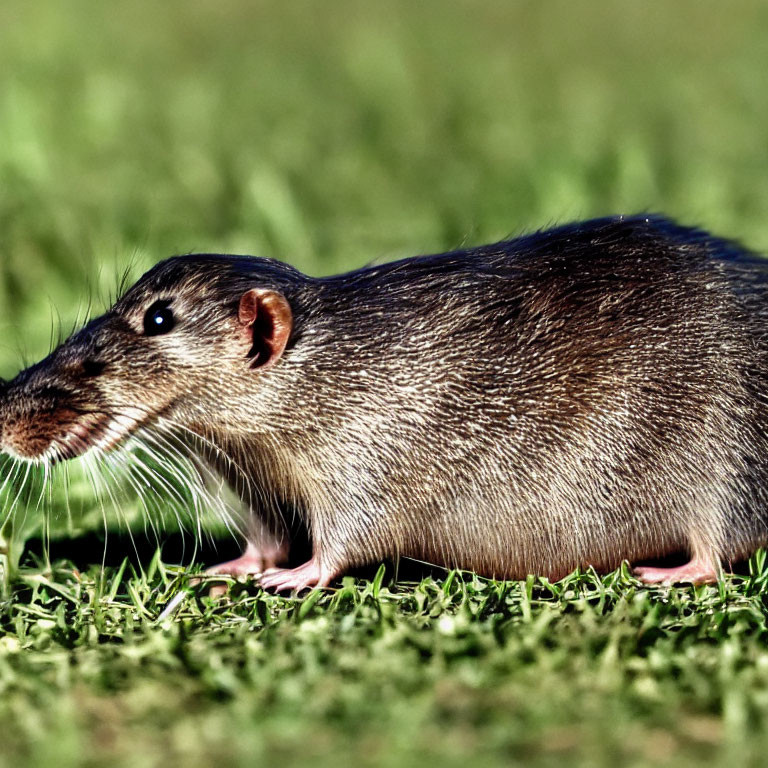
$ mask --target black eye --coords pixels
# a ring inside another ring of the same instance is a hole
[[[172,311],[169,306],[170,302],[165,300],[160,300],[151,305],[145,314],[143,324],[145,335],[150,336],[154,336],[164,334],[169,332],[175,327],[175,319]]]

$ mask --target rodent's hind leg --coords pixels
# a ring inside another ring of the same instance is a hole
[[[650,567],[635,567],[632,572],[640,581],[646,584],[661,584],[670,585],[679,583],[708,584],[717,582],[720,572],[718,565],[713,558],[702,555],[696,555],[687,563],[681,566],[668,568]]]
[[[308,561],[295,569],[275,568],[265,573],[259,580],[260,585],[264,588],[280,591],[299,591],[309,588],[323,588],[328,586],[333,578],[339,573],[339,569],[334,569],[321,562],[319,558],[315,555]]]

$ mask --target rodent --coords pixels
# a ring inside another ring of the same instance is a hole
[[[90,322],[42,361],[5,384],[0,395],[1,450],[30,460],[56,461],[119,447],[139,425],[201,434],[211,463],[230,478],[252,509],[244,556],[214,571],[253,575],[267,588],[294,589],[325,585],[351,567],[401,555],[498,578],[561,577],[580,566],[602,571],[683,550],[690,558],[682,567],[636,569],[644,582],[712,582],[725,565],[746,556],[768,540],[768,263],[736,244],[657,216],[619,217],[577,223],[478,248],[406,259],[326,278],[311,278],[280,262],[258,257],[199,255],[173,257],[154,266],[102,316]],[[294,570],[278,567],[287,555],[289,514],[305,521],[313,547],[311,560]]]

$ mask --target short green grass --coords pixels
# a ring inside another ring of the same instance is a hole
[[[413,584],[388,585],[383,568],[371,582],[346,579],[337,589],[298,600],[274,597],[248,585],[234,586],[226,603],[193,593],[172,620],[156,621],[166,601],[178,589],[180,577],[155,558],[141,575],[132,571],[74,573],[64,566],[45,575],[29,573],[4,613],[0,655],[0,720],[10,766],[24,756],[30,765],[314,765],[318,766],[485,765],[761,765],[768,742],[768,659],[765,599],[768,576],[762,557],[752,563],[753,574],[716,587],[643,590],[623,571],[602,579],[592,574],[572,576],[555,585],[543,581],[489,582],[454,573]]]
[[[127,266],[135,274],[170,253],[205,250],[254,253],[281,258],[315,275],[389,258],[489,241],[557,222],[609,213],[660,210],[768,252],[768,98],[768,8],[760,2],[468,2],[248,2],[244,0],[107,3],[5,0],[0,6],[0,377],[47,353],[52,339],[107,302]],[[82,550],[102,525],[102,509],[74,469],[72,484],[53,483],[39,510],[34,493],[3,530],[6,564],[16,565],[24,541],[30,546],[12,585],[5,582],[0,613],[0,764],[82,766],[335,765],[760,765],[768,744],[768,664],[766,618],[768,567],[760,553],[747,573],[713,588],[643,589],[626,573],[573,575],[562,582],[489,583],[463,573],[399,584],[383,571],[301,600],[266,595],[251,585],[234,585],[227,600],[213,602],[178,569],[151,555],[101,569],[103,547]],[[157,621],[166,603],[181,588],[191,592],[173,619]],[[48,537],[80,556],[48,562],[43,544]],[[127,500],[125,516],[141,536],[141,507]],[[120,563],[120,538],[110,536],[109,561]]]

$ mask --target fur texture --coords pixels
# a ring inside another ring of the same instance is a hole
[[[152,269],[109,310],[7,386],[1,400],[2,448],[23,457],[68,459],[95,446],[110,450],[137,428],[162,422],[203,438],[196,450],[232,482],[251,508],[250,552],[265,552],[262,567],[284,557],[291,515],[299,515],[309,530],[316,562],[331,576],[354,565],[402,555],[498,577],[561,576],[581,565],[604,569],[681,550],[716,563],[741,558],[766,541],[768,505],[768,264],[730,243],[656,217],[621,217],[576,224],[476,249],[419,257],[323,279],[312,279],[283,264],[260,258],[206,255],[171,258]],[[287,344],[276,362],[265,369],[251,363],[255,331],[237,321],[240,297],[256,287],[285,297],[294,320]],[[158,299],[168,302],[177,323],[167,335],[146,336],[143,316]]]

